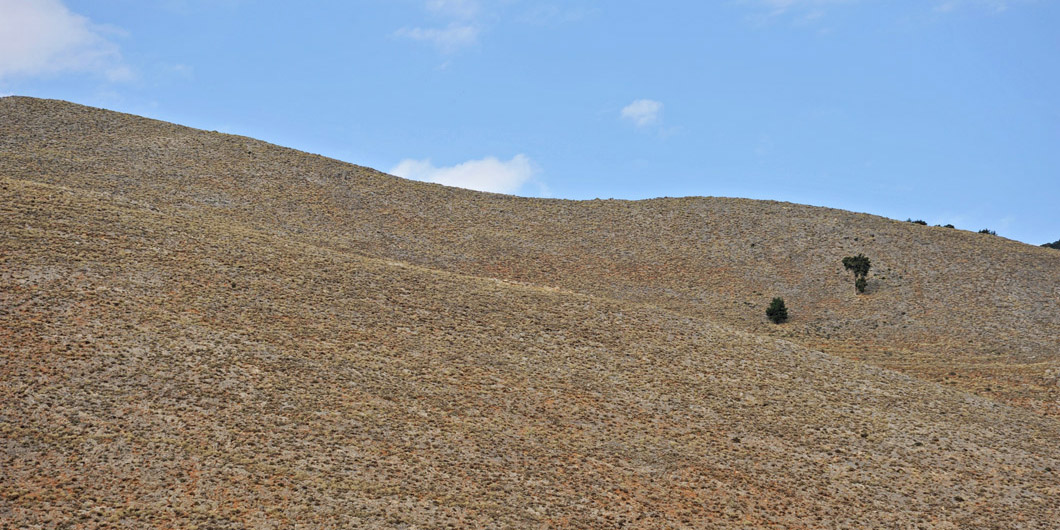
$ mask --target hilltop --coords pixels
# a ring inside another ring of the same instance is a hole
[[[372,527],[834,527],[838,526],[1047,527],[1059,517],[1060,353],[1060,254],[1002,238],[796,204],[721,198],[671,198],[642,201],[575,201],[517,198],[408,181],[365,168],[260,142],[57,101],[0,98],[0,182],[3,234],[0,244],[0,442],[0,518],[14,525],[272,527],[302,524]],[[867,295],[856,295],[840,259],[862,251],[874,261]],[[773,295],[786,298],[792,321],[780,327],[766,321],[763,310]]]

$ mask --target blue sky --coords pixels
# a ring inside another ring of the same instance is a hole
[[[57,98],[260,139],[419,179],[514,194],[582,199],[704,195],[772,199],[834,207],[973,230],[987,228],[1035,245],[1060,239],[1060,2],[1052,0],[734,0],[684,2],[477,0],[373,0],[334,2],[285,2],[226,0],[0,0],[0,93]]]

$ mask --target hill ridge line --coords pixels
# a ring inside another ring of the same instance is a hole
[[[410,185],[421,186],[426,189],[434,188],[451,189],[484,197],[495,197],[528,202],[563,202],[579,204],[608,203],[640,204],[661,201],[727,201],[772,204],[784,207],[806,208],[868,217],[877,220],[903,225],[908,222],[877,214],[828,206],[771,199],[758,199],[734,196],[691,195],[649,197],[637,199],[610,198],[576,199],[526,196],[469,189],[397,176],[378,169],[322,154],[291,147],[246,135],[194,127],[147,116],[52,98],[38,98],[18,94],[0,97],[0,102],[9,99],[19,103],[32,102],[58,106],[70,106],[108,115],[117,115],[127,118],[223,138],[247,140],[267,148],[315,157],[357,170],[368,171],[378,176],[394,179]],[[1043,250],[1041,246],[1008,238],[1000,234],[993,236],[998,240],[1007,241],[1028,247]],[[928,226],[929,229],[942,228],[938,226]],[[956,232],[974,232],[962,229]]]

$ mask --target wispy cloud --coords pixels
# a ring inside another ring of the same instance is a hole
[[[543,4],[533,3],[517,18],[522,22],[538,26],[558,26],[563,24],[577,22],[597,15],[602,12],[600,8],[591,8],[572,6],[561,4]]]
[[[459,51],[479,44],[480,37],[505,20],[541,27],[553,27],[586,19],[600,12],[600,8],[589,8],[572,6],[565,2],[540,3],[515,0],[420,0],[426,20],[421,23],[410,23],[393,32],[394,36],[431,44],[442,54],[451,55]]]
[[[92,73],[103,76],[110,81],[127,81],[135,76],[123,60],[118,45],[108,38],[119,32],[115,29],[95,24],[85,17],[72,12],[59,0],[0,0],[0,79],[8,77],[50,75],[72,72]]]
[[[755,7],[769,16],[789,15],[798,17],[799,21],[804,21],[823,17],[829,7],[847,5],[864,4],[866,0],[743,0],[744,3]],[[936,12],[951,12],[968,7],[981,9],[994,12],[1001,12],[1017,5],[1033,3],[1038,0],[935,0],[933,3],[926,2],[922,5],[924,9],[931,9],[932,4]]]
[[[451,54],[462,48],[473,45],[477,42],[479,31],[477,27],[470,25],[451,24],[444,28],[401,28],[394,35],[432,44],[442,53]]]
[[[474,0],[428,0],[426,4],[427,9],[432,12],[443,15],[456,18],[469,19],[474,17],[480,12],[480,6],[478,2]]]
[[[403,27],[394,32],[395,36],[431,44],[440,52],[444,54],[452,54],[462,49],[477,44],[481,28],[478,18],[480,11],[480,4],[474,0],[426,0],[425,9],[436,16],[449,20],[448,24],[442,27]]]
[[[664,105],[658,101],[647,99],[638,99],[626,106],[621,111],[621,117],[631,121],[639,127],[647,126],[656,123],[660,120],[660,115]]]
[[[935,11],[943,13],[953,12],[963,8],[969,7],[981,9],[997,13],[1005,11],[1018,4],[1030,3],[1032,0],[946,0],[936,4]]]
[[[773,15],[781,15],[789,12],[796,11],[820,13],[823,8],[833,5],[856,3],[860,0],[751,0],[749,3],[753,4]]]
[[[529,158],[521,153],[506,162],[493,157],[467,161],[453,166],[435,167],[429,159],[422,160],[406,159],[390,170],[391,174],[405,178],[482,191],[512,194],[516,193],[532,180],[537,172]]]

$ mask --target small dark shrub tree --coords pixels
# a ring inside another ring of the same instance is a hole
[[[927,222],[922,220],[917,220],[907,219],[907,222],[910,222],[914,224],[923,225],[927,225]]]
[[[1040,246],[1044,247],[1056,249],[1060,250],[1060,240],[1055,241],[1057,242],[1050,243],[1046,243]]]
[[[782,323],[788,319],[787,309],[782,298],[778,297],[774,297],[766,312],[767,317],[776,324]]]
[[[954,228],[956,227],[952,224],[947,224],[943,226],[946,228]]]
[[[869,258],[860,253],[857,255],[843,258],[842,262],[846,270],[853,271],[855,278],[855,288],[858,293],[864,293],[867,283],[867,275],[870,269],[871,265]]]
[[[985,228],[981,230],[978,233],[982,234],[997,235],[995,231]]]

